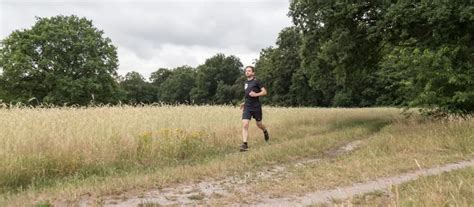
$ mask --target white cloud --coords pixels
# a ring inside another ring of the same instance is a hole
[[[124,74],[131,71],[137,71],[146,77],[149,77],[150,73],[157,70],[158,68],[166,66],[166,68],[174,68],[185,65],[196,67],[204,62],[204,60],[218,53],[223,53],[227,55],[234,55],[239,58],[244,65],[248,65],[253,64],[255,58],[258,58],[259,52],[249,51],[248,49],[240,47],[222,48],[212,48],[195,45],[196,46],[186,46],[180,45],[166,44],[159,48],[150,50],[150,54],[155,55],[147,59],[142,59],[131,50],[127,48],[119,48],[118,53],[119,57],[123,57],[120,60],[121,69],[120,73]]]
[[[183,65],[189,65],[195,67],[218,52],[239,57],[244,65],[251,64],[253,60],[257,58],[261,49],[273,45],[280,30],[285,27],[291,25],[290,18],[286,16],[289,4],[288,0],[174,0],[159,1],[145,0],[135,1],[121,0],[117,1],[105,0],[48,0],[44,1],[36,0],[0,0],[0,38],[4,38],[14,30],[19,29],[30,28],[35,22],[35,16],[46,17],[58,15],[69,15],[74,14],[92,20],[95,26],[104,31],[105,36],[112,39],[113,44],[117,46],[120,64],[118,73],[122,75],[131,70],[138,71],[147,77],[152,72],[161,67],[171,68]]]

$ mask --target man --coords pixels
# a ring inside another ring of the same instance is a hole
[[[262,108],[259,99],[260,96],[264,96],[268,93],[261,82],[255,78],[255,68],[252,66],[248,66],[244,69],[247,80],[244,86],[245,92],[245,102],[240,105],[240,108],[243,109],[242,120],[243,128],[242,133],[243,143],[240,147],[240,151],[248,151],[248,142],[249,133],[248,135],[249,124],[252,117],[256,120],[257,127],[263,131],[265,141],[269,141],[269,134],[266,128],[262,122]]]

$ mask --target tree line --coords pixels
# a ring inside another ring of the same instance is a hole
[[[195,68],[188,66],[183,66],[169,69],[161,68],[153,72],[147,81],[139,72],[130,72],[123,76],[117,74],[118,64],[117,49],[109,38],[103,36],[103,32],[93,26],[92,21],[75,16],[60,16],[46,18],[38,18],[33,28],[15,31],[6,38],[2,40],[0,48],[0,100],[4,103],[21,103],[29,105],[49,104],[62,106],[67,105],[114,104],[120,103],[131,104],[149,104],[158,102],[172,104],[229,104],[239,102],[242,98],[243,76],[241,60],[235,56],[228,56],[219,53],[209,58],[201,65]]]
[[[262,49],[255,64],[258,78],[262,80],[270,94],[262,100],[267,104],[282,106],[361,107],[378,106],[393,106],[420,107],[427,113],[435,115],[472,115],[474,111],[474,48],[472,32],[474,28],[474,7],[471,1],[454,0],[450,1],[434,0],[408,1],[326,1],[292,0],[288,16],[292,18],[294,25],[283,29],[276,39],[276,45]],[[5,102],[68,104],[86,105],[92,103],[149,103],[232,104],[241,101],[243,96],[243,66],[238,57],[217,54],[195,68],[184,66],[171,69],[161,68],[153,72],[148,81],[138,72],[131,72],[122,77],[117,75],[118,61],[115,47],[103,33],[92,25],[92,21],[74,16],[58,16],[49,18],[39,18],[32,28],[14,32],[1,42],[0,53],[0,98]]]
[[[349,107],[388,106],[420,107],[426,113],[434,115],[472,115],[474,111],[474,44],[473,40],[474,22],[474,5],[472,1],[455,0],[451,1],[437,0],[429,0],[411,1],[407,0],[391,1],[327,1],[291,0],[289,16],[293,19],[294,25],[281,31],[277,39],[276,46],[263,49],[256,65],[268,87],[270,96],[268,101],[282,105],[299,105]]]
[[[226,56],[223,54],[217,54],[205,61],[205,63],[195,68],[188,66],[183,66],[172,69],[161,68],[151,74],[148,82],[139,72],[129,72],[118,81],[120,87],[122,91],[123,102],[131,104],[138,103],[143,103],[148,104],[157,102],[175,104],[235,104],[243,99],[243,85],[244,79],[242,69],[243,65],[237,57],[233,56]]]

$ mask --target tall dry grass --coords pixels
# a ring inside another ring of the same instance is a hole
[[[34,186],[48,185],[58,179],[68,177],[80,178],[94,175],[105,176],[116,173],[140,169],[147,169],[200,161],[222,154],[234,152],[240,141],[241,125],[241,111],[234,106],[150,106],[140,107],[122,106],[120,107],[71,108],[16,108],[0,110],[0,190],[3,192],[20,190]],[[295,108],[264,108],[264,123],[268,125],[273,136],[278,140],[290,139],[302,133],[299,131],[292,135],[291,131],[305,125],[311,125],[312,130],[319,127],[321,131],[348,121],[346,117],[353,118],[362,115],[366,118],[371,116],[375,117],[381,114],[370,114],[376,110],[393,116],[395,109],[372,109],[362,110]],[[262,145],[259,131],[255,127],[251,127],[251,147]]]
[[[420,177],[413,181],[399,185],[393,186],[387,191],[376,191],[362,195],[358,195],[344,203],[346,205],[369,206],[453,206],[472,206],[474,203],[474,167],[470,167],[468,168],[425,177]]]
[[[357,150],[349,154],[332,159],[323,160],[315,165],[309,165],[293,170],[290,176],[278,182],[268,180],[251,187],[256,192],[268,192],[273,196],[283,196],[289,194],[300,194],[320,190],[331,189],[337,186],[349,186],[353,183],[370,181],[382,177],[389,177],[423,168],[427,168],[461,160],[474,158],[474,119],[460,120],[429,120],[417,118],[408,119],[394,119],[391,124],[364,140],[364,144]],[[429,189],[425,184],[423,191],[438,192],[434,185]],[[467,193],[459,191],[463,194],[452,195],[458,198],[463,197]],[[420,201],[416,201],[413,206],[424,206]],[[472,184],[465,183],[472,190]],[[443,203],[433,202],[437,205],[444,205]],[[405,203],[410,203],[407,197]]]
[[[391,203],[400,205],[401,206],[470,206],[474,205],[474,166],[466,169],[458,170],[454,172],[446,173],[439,175],[426,177],[398,186],[392,187],[391,192],[397,196],[391,200]]]

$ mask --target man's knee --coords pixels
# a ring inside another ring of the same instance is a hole
[[[256,122],[256,123],[259,128],[263,128],[264,126],[262,122]]]
[[[247,121],[243,121],[243,127],[244,129],[248,129],[249,127],[249,122]]]

